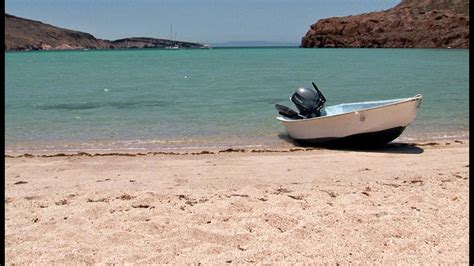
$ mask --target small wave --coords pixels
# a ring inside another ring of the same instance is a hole
[[[246,99],[247,102],[258,103],[273,104],[281,102],[288,101],[288,98],[286,97],[258,97],[254,98]]]
[[[411,132],[410,134],[402,135],[402,136],[398,138],[398,140],[403,141],[441,141],[446,140],[465,139],[469,139],[469,132],[467,131],[444,132],[423,131],[425,132]]]
[[[68,103],[46,104],[41,104],[35,105],[35,107],[44,110],[65,110],[69,111],[94,109],[106,107],[111,107],[119,109],[134,109],[146,107],[163,107],[169,105],[170,103],[163,101],[117,101],[115,102],[96,102],[74,103]]]
[[[67,104],[62,104],[42,105],[38,105],[34,106],[36,107],[43,110],[83,110],[99,108],[102,105],[99,103],[69,103]]]

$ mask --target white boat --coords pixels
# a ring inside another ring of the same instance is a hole
[[[303,117],[290,109],[288,114],[288,109],[281,112],[277,119],[285,126],[286,130],[290,137],[300,144],[308,145],[340,144],[352,146],[377,146],[389,143],[401,135],[404,130],[416,117],[417,109],[420,105],[422,100],[422,95],[418,94],[413,97],[378,101],[347,103],[324,107],[319,110],[318,116],[309,118]],[[282,106],[276,107],[281,111]],[[314,85],[317,91],[320,93],[316,86]]]

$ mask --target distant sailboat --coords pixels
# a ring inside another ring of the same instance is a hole
[[[172,25],[171,23],[170,30],[170,39],[173,45],[171,45],[164,48],[169,49],[180,49],[180,47],[177,43],[176,41],[176,37],[177,33],[175,33],[174,37],[175,37],[173,40],[173,30]]]

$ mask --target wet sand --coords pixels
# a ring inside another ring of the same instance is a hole
[[[399,145],[376,151],[349,151],[303,148],[281,149],[204,151],[185,153],[136,153],[29,155],[6,156],[5,203],[6,263],[174,263],[291,263],[444,263],[455,264],[468,262],[468,229],[469,140]]]

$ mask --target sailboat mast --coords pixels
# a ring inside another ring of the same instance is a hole
[[[169,35],[171,42],[173,38],[172,34],[173,32],[173,26],[171,23],[170,28],[170,35]]]
[[[167,45],[167,48],[171,48],[174,49],[179,48],[179,44],[178,46],[176,39],[177,41],[177,34],[175,31],[174,35],[174,39],[173,36],[173,24],[171,24],[170,27],[169,43],[170,43],[168,47]]]

